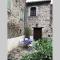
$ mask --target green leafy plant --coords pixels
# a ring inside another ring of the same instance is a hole
[[[43,58],[43,54],[39,51],[35,52],[31,54],[24,56],[23,57],[21,60],[41,60]]]
[[[35,42],[35,49],[38,50],[44,54],[45,56],[50,58],[51,60],[52,58],[52,39],[44,38]]]
[[[37,42],[36,40],[34,45],[36,46],[34,48],[36,51],[32,53],[25,56],[23,56],[21,60],[52,60],[52,40],[50,39],[45,38],[43,39],[39,39]]]
[[[29,27],[25,27],[24,32],[25,37],[28,38],[30,37],[31,33],[31,29]]]

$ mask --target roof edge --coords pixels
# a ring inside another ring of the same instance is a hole
[[[50,0],[48,1],[40,1],[32,2],[28,2],[27,1],[26,6],[37,5],[48,3],[46,4],[48,4],[52,1]]]
[[[26,3],[32,3],[43,2],[51,2],[51,0],[42,0],[40,1],[26,1]]]

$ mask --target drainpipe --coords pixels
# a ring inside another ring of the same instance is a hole
[[[20,0],[19,1],[19,23],[20,21]]]
[[[25,3],[24,14],[24,28],[28,26],[27,21],[27,12],[26,5],[26,1]]]

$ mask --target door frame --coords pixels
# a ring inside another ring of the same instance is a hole
[[[37,40],[42,38],[42,29],[43,27],[33,27],[33,38],[34,40]],[[37,30],[40,30],[39,33],[41,32],[40,37],[38,33],[38,37],[37,34],[36,34],[37,33]],[[35,31],[36,30],[36,31]],[[36,33],[35,33],[36,32]],[[37,36],[37,37],[36,36]]]

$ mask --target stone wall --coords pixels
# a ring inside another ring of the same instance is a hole
[[[38,27],[45,27],[42,29],[42,33],[43,35],[41,36],[45,37],[52,36],[52,17],[51,19],[52,15],[51,13],[52,9],[50,4],[44,4],[46,3],[38,5],[35,5],[31,6],[33,5],[29,6],[25,6],[26,2],[25,4],[25,0],[17,0],[17,3],[16,0],[11,0],[11,6],[10,10],[8,14],[8,24],[9,24],[12,25],[9,23],[12,23],[16,25],[14,29],[10,29],[9,25],[8,26],[8,38],[19,36],[24,34],[24,29],[25,25],[30,27],[32,30],[32,35],[33,33],[33,27],[36,27],[36,24],[38,24]],[[36,7],[36,16],[30,16],[30,8],[32,7]],[[17,25],[18,29],[16,27]],[[16,29],[18,30],[15,30]],[[12,32],[12,30],[13,30],[13,31]],[[15,31],[15,32],[14,33],[14,31]],[[14,35],[14,36],[13,37],[13,35]]]
[[[42,36],[45,37],[51,37],[52,35],[51,27],[52,28],[50,21],[51,22],[50,16],[51,18],[50,9],[50,4],[41,4],[43,5],[30,6],[27,7],[27,11],[26,20],[27,24],[32,30],[32,35],[33,33],[33,27],[36,27],[36,24],[38,24],[38,27],[45,27],[43,28],[42,29]],[[36,16],[30,16],[30,8],[32,7],[36,7]]]
[[[11,8],[8,10],[11,10],[7,12],[9,12],[8,15],[8,25],[7,23],[8,27],[7,25],[8,29],[7,27],[8,31],[8,38],[11,38],[23,35],[24,33],[24,14],[25,4],[25,0],[11,0]]]

